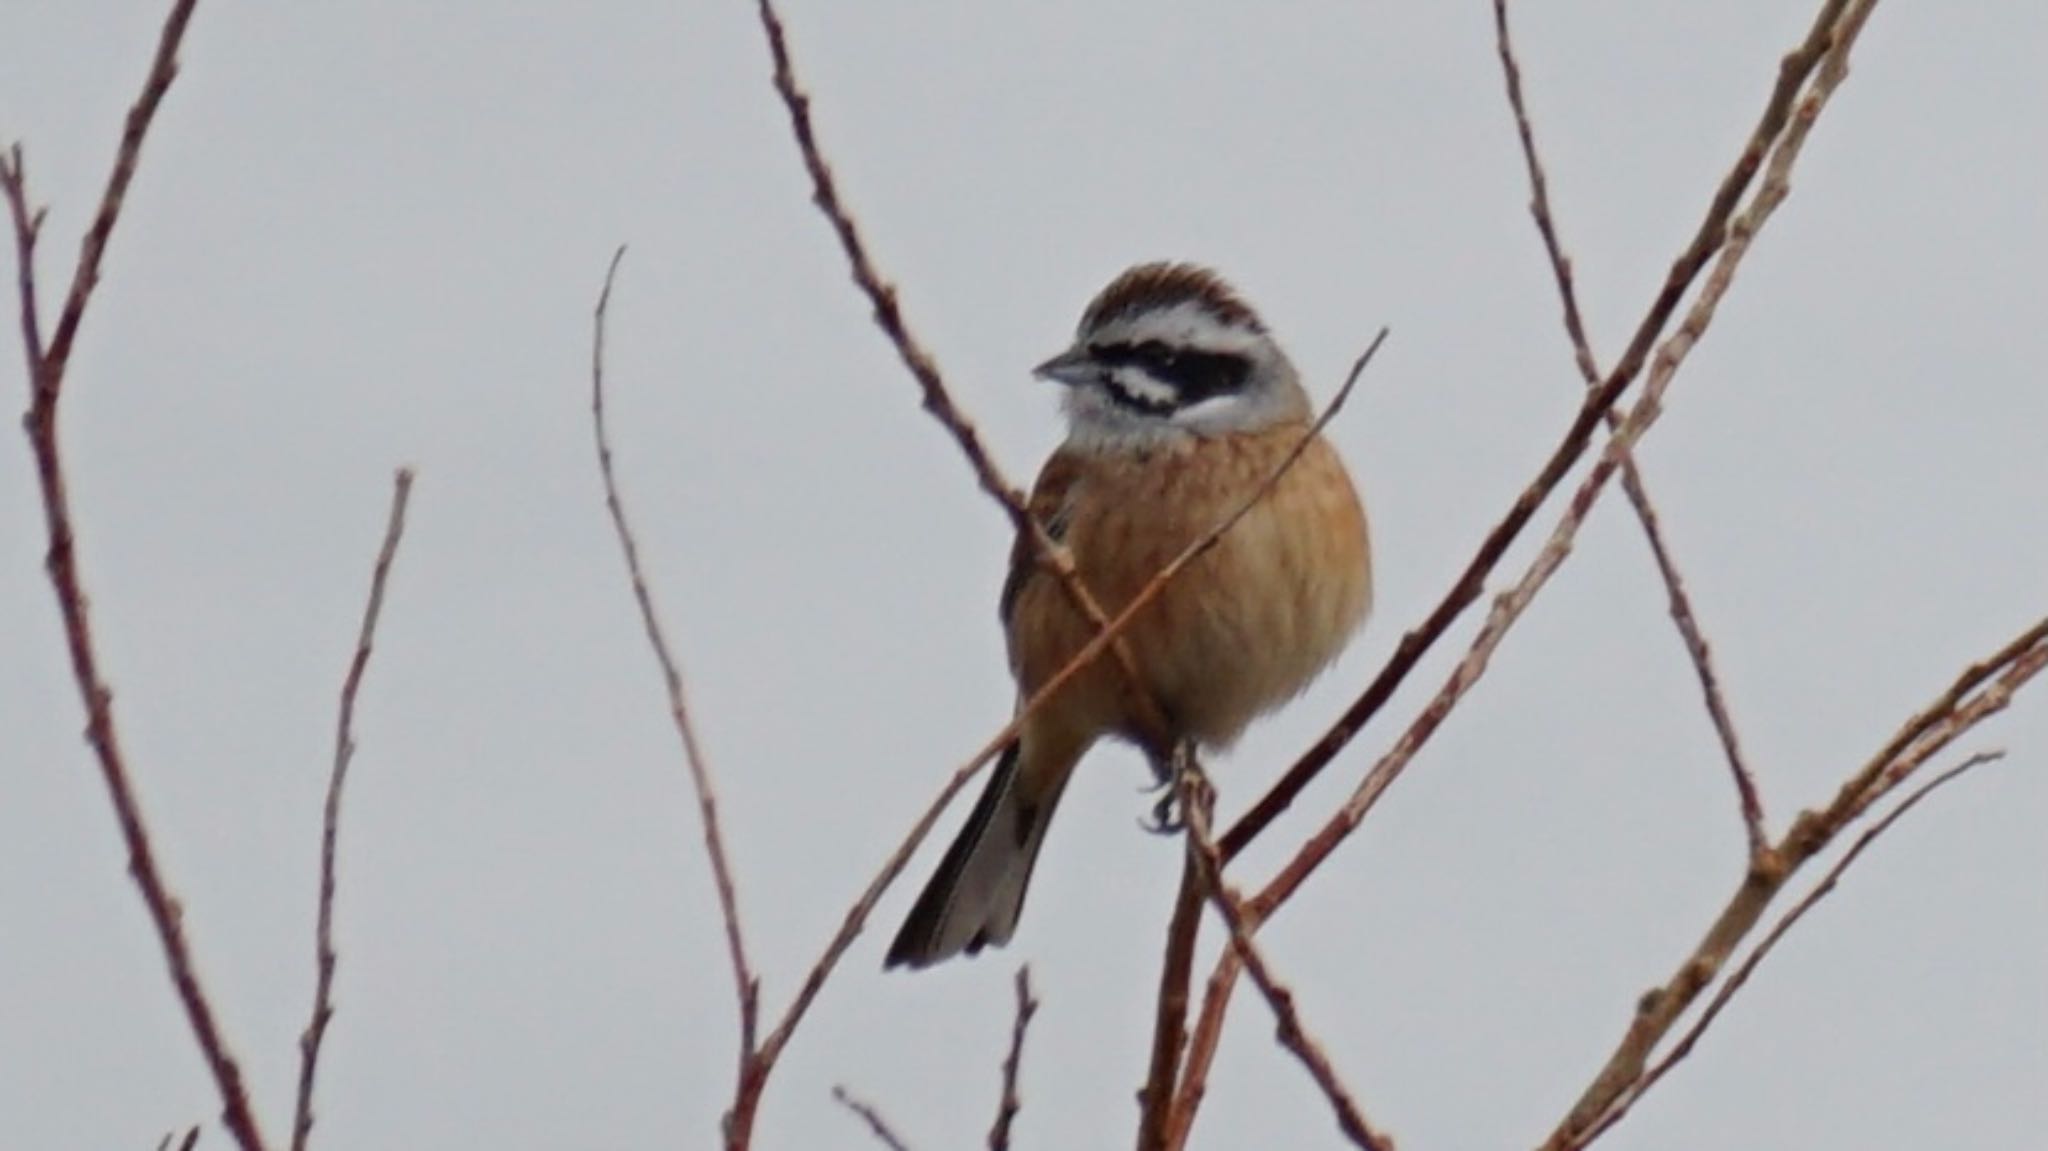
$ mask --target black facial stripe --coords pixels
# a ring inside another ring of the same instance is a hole
[[[1219,395],[1241,390],[1252,369],[1251,361],[1239,353],[1205,351],[1174,347],[1154,339],[1141,342],[1099,345],[1089,349],[1094,359],[1111,366],[1134,366],[1178,394],[1173,402],[1161,402],[1116,386],[1113,372],[1110,377],[1110,393],[1118,402],[1153,414],[1165,414]]]

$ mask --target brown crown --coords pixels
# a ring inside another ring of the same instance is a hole
[[[1216,272],[1204,267],[1188,263],[1158,262],[1134,266],[1117,277],[1090,302],[1080,322],[1084,331],[1097,328],[1113,319],[1187,303],[1196,304],[1219,322],[1263,333],[1264,327],[1256,314]]]

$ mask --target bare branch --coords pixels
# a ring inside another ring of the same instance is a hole
[[[1623,457],[1622,486],[1635,509],[1667,593],[1670,613],[1692,663],[1712,725],[1720,744],[1736,792],[1750,855],[1756,855],[1768,845],[1768,831],[1759,787],[1743,753],[1711,652],[1680,573],[1666,543],[1657,513],[1632,457]]]
[[[1164,1151],[1180,1151],[1185,1147],[1206,1092],[1206,1083],[1220,1044],[1223,1023],[1236,981],[1243,969],[1237,950],[1225,946],[1206,982],[1201,1006],[1186,1052],[1170,1115],[1170,1122],[1161,1145]]]
[[[1284,811],[1385,703],[1456,618],[1482,594],[1486,580],[1541,505],[1588,449],[1593,432],[1646,362],[1652,348],[1690,287],[1729,237],[1730,222],[1745,191],[1791,119],[1794,102],[1831,42],[1835,16],[1847,0],[1827,0],[1808,39],[1783,61],[1778,81],[1743,151],[1718,188],[1692,240],[1675,261],[1625,351],[1598,391],[1589,391],[1577,415],[1541,471],[1491,531],[1451,589],[1420,625],[1405,634],[1385,667],[1316,744],[1303,754],[1218,842],[1226,862]]]
[[[67,364],[151,124],[177,72],[177,56],[197,0],[175,0],[168,13],[141,94],[127,115],[113,167],[82,245],[67,297],[48,344],[44,343],[36,296],[34,254],[43,213],[30,209],[22,151],[17,144],[0,163],[0,191],[7,199],[14,231],[23,342],[32,395],[25,423],[37,469],[48,542],[45,564],[62,618],[73,674],[87,717],[86,737],[95,752],[129,857],[129,871],[141,892],[185,1015],[206,1060],[222,1102],[222,1121],[244,1151],[257,1151],[266,1146],[235,1061],[203,989],[182,924],[182,910],[158,866],[114,720],[111,693],[99,664],[79,562],[58,430],[59,406]]]
[[[833,1098],[860,1119],[880,1142],[891,1151],[909,1151],[908,1145],[893,1129],[875,1106],[853,1095],[844,1085],[836,1085],[832,1092]]]
[[[1183,853],[1183,871],[1168,927],[1155,1008],[1152,1049],[1148,1075],[1139,1093],[1141,1112],[1137,1151],[1164,1151],[1177,1117],[1176,1087],[1181,1075],[1181,1059],[1188,1040],[1186,1023],[1193,960],[1200,924],[1204,890],[1198,863],[1193,853]]]
[[[31,417],[42,400],[47,360],[43,346],[34,255],[46,210],[30,208],[24,152],[19,142],[10,145],[6,156],[0,158],[0,192],[4,192],[9,205],[15,245],[19,318],[31,390]],[[62,368],[60,364],[54,375],[61,387]]]
[[[1876,822],[1861,833],[1825,876],[1775,923],[1743,960],[1724,980],[1688,1031],[1652,1066],[1616,1100],[1602,1118],[1582,1134],[1570,1139],[1561,1146],[1568,1151],[1588,1146],[1625,1117],[1633,1107],[1663,1076],[1690,1054],[1705,1033],[1777,945],[1801,919],[1837,887],[1843,876],[1864,851],[1929,794],[1977,767],[2001,759],[2004,751],[1979,752],[1922,783]]]
[[[1339,1127],[1354,1145],[1367,1151],[1393,1151],[1393,1138],[1373,1128],[1319,1043],[1304,1027],[1291,990],[1279,982],[1252,937],[1260,923],[1222,876],[1223,860],[1210,828],[1213,793],[1207,780],[1190,758],[1177,776],[1189,852],[1197,859],[1208,899],[1228,926],[1230,947],[1277,1017],[1277,1040],[1302,1063],[1330,1103]]]
[[[1577,366],[1588,387],[1599,387],[1601,376],[1578,302],[1570,259],[1564,252],[1549,202],[1547,176],[1539,154],[1524,99],[1520,69],[1509,31],[1506,0],[1493,0],[1497,52],[1531,190],[1530,212],[1545,248],[1561,302],[1566,333],[1572,345]]]
[[[1621,457],[1621,485],[1643,529],[1667,593],[1670,612],[1695,671],[1713,727],[1722,746],[1736,791],[1752,858],[1765,849],[1768,839],[1760,795],[1752,772],[1741,751],[1734,724],[1704,634],[1662,530],[1659,517],[1633,453]],[[1580,373],[1589,388],[1598,389],[1601,377],[1579,306],[1570,259],[1564,251],[1549,199],[1547,179],[1524,100],[1520,71],[1510,35],[1506,0],[1494,0],[1496,45],[1531,189],[1530,211],[1545,249],[1563,309],[1563,321]],[[1619,427],[1621,416],[1611,408],[1604,417],[1610,429]]]
[[[399,468],[395,474],[392,500],[383,542],[374,564],[370,588],[354,654],[341,689],[334,755],[324,807],[316,941],[316,986],[311,1018],[299,1041],[301,1058],[292,1137],[292,1151],[305,1151],[313,1124],[312,1099],[321,1045],[334,1012],[330,996],[337,962],[332,933],[337,868],[340,809],[346,776],[356,748],[353,725],[357,694],[369,663],[388,579],[404,529],[404,519],[415,474],[410,468]]]
[[[1009,1151],[1012,1124],[1022,1105],[1018,1085],[1023,1049],[1028,1027],[1039,1005],[1032,992],[1028,965],[1019,966],[1014,982],[1016,1001],[1010,1045],[1007,1056],[1002,1065],[1002,1089],[997,1114],[988,1137],[989,1151]]]
[[[1816,822],[1823,827],[1841,827],[1858,818],[1893,790],[1932,755],[1938,753],[1964,731],[2008,705],[2012,694],[2048,660],[2048,618],[2043,619],[1983,660],[1966,668],[1942,695],[1908,721],[1892,739],[1839,789],[1836,797]]]
[[[174,1139],[178,1139],[176,1146],[176,1151],[193,1151],[197,1144],[201,1129],[195,1125],[187,1130],[181,1140],[175,1131],[167,1133],[161,1138],[157,1151],[172,1151]]]
[[[663,631],[640,560],[637,541],[624,510],[616,479],[604,408],[604,361],[606,317],[616,274],[626,250],[622,244],[611,259],[594,312],[594,334],[591,372],[593,430],[607,507],[621,547],[646,636],[662,670],[672,721],[680,738],[698,807],[724,928],[740,1017],[740,1055],[736,1097],[745,1099],[757,1059],[758,983],[746,954],[736,888],[718,817],[716,796],[708,764],[695,731],[680,669]],[[727,1136],[730,1147],[746,1147],[752,1112],[747,1108],[746,1125],[735,1131],[729,1114]]]
[[[2048,667],[2048,617],[2024,631],[1987,660],[1966,669],[1947,691],[1908,725],[1919,733],[1906,743],[1892,741],[1852,776],[1828,808],[1802,813],[1772,849],[1750,865],[1740,885],[1697,946],[1665,983],[1641,997],[1629,1026],[1604,1066],[1543,1146],[1548,1151],[1580,1145],[1613,1106],[1644,1078],[1651,1054],[1691,1004],[1709,986],[1791,876],[1819,853],[1875,802],[1912,777],[1920,767],[1982,721],[2007,707],[2014,694]]]
[[[105,251],[138,166],[142,144],[162,102],[178,72],[177,54],[196,7],[196,0],[175,0],[168,14],[142,92],[127,114],[113,169],[93,219],[85,235],[66,301],[48,346],[42,375],[32,377],[40,388],[58,389],[91,295],[98,282]]]

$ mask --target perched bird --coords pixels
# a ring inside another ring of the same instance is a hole
[[[1071,551],[1078,575],[1113,616],[1169,561],[1250,498],[1310,430],[1314,413],[1294,367],[1252,308],[1214,271],[1183,263],[1151,263],[1123,272],[1087,305],[1071,348],[1037,367],[1035,375],[1065,386],[1066,440],[1045,463],[1028,502],[1031,514]],[[1166,719],[1168,738],[1210,748],[1227,747],[1257,717],[1296,696],[1342,649],[1369,613],[1371,586],[1367,525],[1359,497],[1336,451],[1318,436],[1254,508],[1143,610],[1124,633],[1139,679]],[[1131,739],[1158,757],[1168,749],[1150,746],[1129,678],[1114,655],[1104,655],[1033,713],[998,760],[986,789],[890,946],[885,965],[918,968],[1011,939],[1049,822],[1075,766],[1105,735]],[[999,604],[1020,700],[1055,675],[1095,633],[1025,535],[1019,535]]]

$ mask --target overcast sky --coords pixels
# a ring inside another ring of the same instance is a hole
[[[859,888],[949,771],[1006,718],[1011,691],[994,616],[1008,533],[866,316],[801,173],[748,2],[274,4],[207,0],[200,9],[73,360],[65,430],[85,574],[138,785],[204,975],[272,1138],[284,1135],[311,986],[317,840],[335,707],[397,464],[420,469],[412,517],[362,703],[343,841],[338,1008],[322,1072],[316,1145],[332,1149],[710,1146],[732,1083],[735,1013],[693,802],[601,502],[588,429],[589,310],[614,245],[631,243],[611,315],[618,465],[718,780],[766,1009],[777,1012]],[[1319,687],[1215,762],[1226,810],[1244,804],[1345,705],[1438,596],[1568,423],[1580,390],[1534,231],[1484,4],[944,4],[789,0],[786,17],[825,143],[883,267],[999,461],[1021,483],[1061,435],[1054,395],[1027,368],[1063,346],[1087,297],[1127,263],[1164,256],[1210,262],[1242,286],[1324,397],[1380,324],[1393,336],[1332,434],[1368,497],[1380,567],[1375,619]],[[1832,788],[1960,670],[2048,610],[2048,388],[2043,387],[2048,7],[1989,0],[1881,7],[1795,181],[1642,452],[1778,829]],[[1532,1146],[1549,1130],[1740,878],[1735,800],[1639,531],[1616,492],[1475,691],[1367,824],[1265,934],[1272,958],[1371,1116],[1414,1149]],[[1615,1148],[2024,1146],[2048,1129],[2048,704],[2034,694],[1960,746],[2012,752],[1913,814],[1785,945],[1687,1065],[1606,1142]],[[880,973],[881,949],[937,852],[922,854],[818,1003],[769,1089],[760,1147],[874,1146],[828,1094],[840,1082],[879,1105],[921,1150],[979,1145],[993,1111],[1015,966],[1029,959],[1044,1001],[1026,1055],[1018,1147],[1109,1147],[1129,1141],[1177,847],[1134,827],[1150,803],[1137,757],[1105,748],[1078,777],[1010,948],[922,973]],[[0,436],[0,1137],[15,1148],[140,1148],[219,1111],[125,865],[64,659],[25,441]],[[1526,79],[1598,351],[1617,353],[1740,144],[1811,3],[1517,5]],[[40,272],[56,298],[158,33],[161,1],[0,3],[0,138],[25,140],[35,193],[51,207]],[[1211,1148],[1338,1146],[1328,1111],[1252,996],[1240,995],[1195,1142]],[[1256,880],[1387,746],[1471,635],[1475,615],[1243,867]],[[26,395],[13,334],[0,339],[0,403]]]

